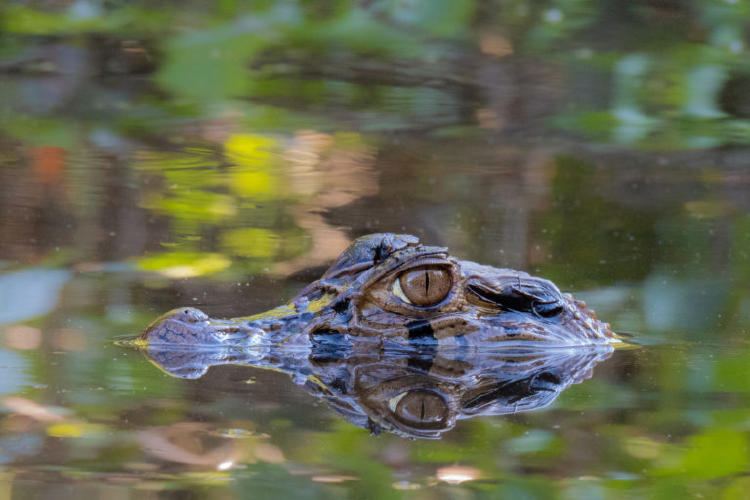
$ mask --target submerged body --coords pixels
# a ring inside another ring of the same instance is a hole
[[[620,341],[607,324],[599,321],[591,310],[568,294],[562,294],[552,282],[520,271],[496,268],[454,258],[444,248],[425,246],[414,236],[383,233],[361,237],[352,244],[320,279],[307,286],[288,304],[259,315],[228,320],[214,320],[195,308],[175,309],[156,320],[141,334],[137,342],[145,346],[199,346],[244,347],[262,345],[343,345],[360,344],[383,348],[431,344],[462,347],[563,347],[607,344]]]

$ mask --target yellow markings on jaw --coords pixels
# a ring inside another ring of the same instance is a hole
[[[630,350],[639,349],[643,347],[642,345],[634,343],[629,339],[625,339],[614,333],[615,337],[609,340],[610,344],[614,346],[615,349],[620,350]]]
[[[296,310],[293,304],[289,303],[264,312],[249,316],[233,318],[233,321],[254,321],[264,319],[276,319],[296,314]]]
[[[336,296],[334,295],[326,294],[318,299],[309,302],[305,312],[315,313],[319,311],[331,303]]]
[[[119,347],[127,347],[128,349],[132,349],[143,350],[148,349],[148,340],[142,337],[142,334],[135,337],[131,336],[115,339],[114,344]]]
[[[171,377],[176,377],[176,375],[170,372],[163,366],[158,362],[149,356],[146,356],[147,360],[160,371],[165,374],[170,376]],[[148,346],[143,346],[146,347]]]
[[[317,313],[325,307],[329,305],[336,296],[331,294],[327,294],[317,299],[309,302],[304,310],[300,311],[297,311],[293,303],[286,304],[270,310],[257,314],[243,317],[233,318],[233,321],[252,321],[268,319],[278,319],[300,313],[304,312]]]
[[[322,389],[330,393],[331,391],[329,387],[315,375],[308,375],[307,380],[317,385]]]
[[[411,305],[412,303],[406,296],[403,291],[400,284],[400,279],[395,279],[394,282],[392,291],[397,297],[406,303]]]
[[[115,345],[122,347],[142,347],[149,343],[139,337],[131,337],[125,338],[115,339]]]
[[[132,340],[129,344],[138,348],[144,348],[148,347],[148,341],[145,339],[141,337],[136,337],[136,338]]]
[[[315,375],[309,375],[305,377],[306,380],[311,382],[318,386],[322,389],[330,393],[330,388]],[[263,369],[266,370],[289,375],[293,377],[289,372],[279,367],[267,366],[269,367],[264,366]],[[245,366],[258,366],[251,364],[246,364]]]

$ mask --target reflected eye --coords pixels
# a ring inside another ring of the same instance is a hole
[[[402,299],[411,304],[422,307],[435,305],[443,300],[448,294],[452,286],[452,279],[449,271],[443,268],[435,267],[426,267],[402,272],[394,284],[394,293]]]
[[[449,410],[445,400],[441,395],[432,391],[423,389],[416,389],[407,392],[394,399],[398,400],[393,409],[394,415],[397,419],[406,424],[415,427],[430,427],[439,426],[445,421],[449,414]]]

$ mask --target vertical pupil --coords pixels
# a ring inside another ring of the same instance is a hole
[[[419,306],[428,306],[436,304],[444,299],[448,294],[452,286],[452,282],[450,274],[447,269],[434,266],[404,271],[398,278],[401,289],[409,303]]]

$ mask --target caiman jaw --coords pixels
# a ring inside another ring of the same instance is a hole
[[[316,329],[326,315],[327,307],[335,296],[322,294],[315,300],[309,300],[305,297],[299,298],[293,302],[256,315],[224,320],[211,318],[197,308],[185,307],[174,309],[153,321],[135,341],[130,343],[142,347],[216,346],[225,347],[245,347],[283,343],[308,344],[308,332]]]
[[[168,312],[150,324],[135,342],[145,347],[168,346],[172,347],[187,346],[225,346],[229,345],[244,346],[250,346],[262,343],[265,336],[264,330],[246,321],[220,320],[214,320],[198,309],[189,307],[182,307]]]

